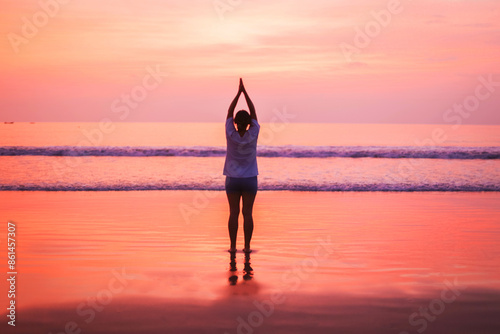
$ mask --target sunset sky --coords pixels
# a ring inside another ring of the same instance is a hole
[[[273,110],[286,108],[295,122],[370,123],[451,123],[459,117],[466,124],[500,124],[500,4],[498,0],[349,0],[231,0],[69,0],[38,0],[3,1],[0,16],[0,68],[2,75],[0,83],[0,121],[97,121],[106,118],[116,121],[152,121],[215,122],[223,120],[229,104],[237,91],[238,77],[243,77],[256,106],[261,122],[270,121],[274,115]],[[470,111],[461,115],[449,108],[468,102]],[[159,71],[161,75],[151,76],[150,71]],[[369,35],[361,36],[358,31],[367,31]]]

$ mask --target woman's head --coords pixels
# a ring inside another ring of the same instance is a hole
[[[249,113],[245,110],[241,110],[237,112],[235,118],[234,116],[234,121],[236,124],[238,128],[238,131],[242,131],[244,129],[246,130],[249,124],[250,126],[251,122],[251,117]]]

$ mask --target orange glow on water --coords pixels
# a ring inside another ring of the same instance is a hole
[[[278,288],[312,296],[343,294],[380,296],[401,295],[425,296],[441,286],[445,280],[457,278],[461,284],[477,288],[499,289],[500,274],[494,261],[500,250],[495,236],[498,231],[497,194],[395,193],[322,193],[260,192],[257,198],[254,217],[256,224],[253,247],[256,251],[251,257],[260,294],[267,295]],[[114,276],[113,270],[124,270],[131,278],[120,297],[140,295],[146,297],[189,300],[212,301],[224,297],[226,288],[228,255],[225,251],[228,242],[227,229],[227,204],[223,192],[178,192],[1,192],[2,219],[16,221],[18,228],[18,264],[22,283],[18,299],[22,307],[80,301],[103,289]],[[243,267],[242,255],[237,254],[237,266]],[[240,228],[239,243],[241,247],[242,232]]]

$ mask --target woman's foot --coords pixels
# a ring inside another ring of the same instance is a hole
[[[228,252],[232,253],[236,253],[237,249],[236,251],[236,248],[232,248],[228,249]]]
[[[248,254],[252,252],[253,251],[249,248],[244,248],[243,251],[244,253]]]

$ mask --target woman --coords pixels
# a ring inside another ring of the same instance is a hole
[[[236,242],[238,227],[238,219],[240,211],[240,199],[242,199],[242,212],[244,220],[244,229],[245,245],[243,250],[246,254],[251,252],[250,246],[253,230],[253,219],[252,214],[253,206],[257,191],[257,179],[258,171],[256,157],[256,149],[258,136],[260,127],[258,123],[254,106],[244,86],[241,78],[238,92],[231,104],[228,111],[226,122],[226,129],[227,151],[223,174],[226,175],[225,187],[230,209],[228,227],[230,239],[230,247],[229,252],[233,253],[236,252]],[[234,110],[241,94],[244,94],[250,113],[244,110],[240,110],[233,119]]]

